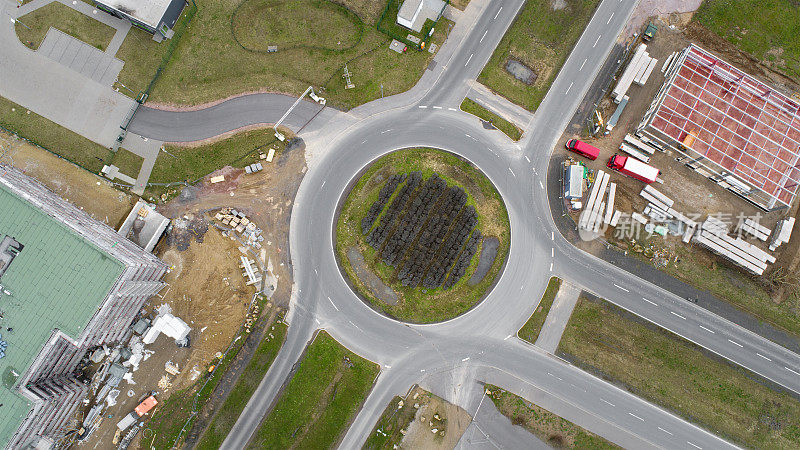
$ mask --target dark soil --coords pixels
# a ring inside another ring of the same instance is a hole
[[[499,244],[499,239],[495,237],[488,237],[483,239],[478,265],[468,283],[470,285],[475,285],[481,282],[491,268],[497,255]]]

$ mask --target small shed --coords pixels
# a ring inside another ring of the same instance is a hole
[[[565,198],[571,200],[576,199],[580,200],[583,196],[583,193],[585,168],[578,164],[572,164],[567,167],[565,175]]]

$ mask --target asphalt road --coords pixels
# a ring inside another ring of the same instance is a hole
[[[465,388],[478,380],[507,388],[624,447],[721,448],[730,444],[660,408],[619,389],[513,337],[535,308],[550,276],[559,276],[795,392],[800,392],[799,356],[621,269],[576,249],[556,229],[548,203],[547,176],[550,154],[609,53],[634,6],[635,0],[604,0],[545,97],[521,144],[512,144],[495,131],[483,130],[472,117],[457,110],[458,104],[505,31],[522,2],[473,0],[435,59],[437,63],[410,92],[370,103],[346,114],[330,110],[314,119],[314,132],[304,135],[308,148],[320,148],[298,192],[291,219],[290,239],[296,287],[290,307],[288,340],[223,445],[227,449],[245,448],[316,329],[323,328],[349,349],[383,366],[378,380],[340,447],[359,448],[392,396],[406,392],[412,384],[443,378],[444,382],[434,383],[436,393],[466,408],[476,403],[475,389]],[[379,315],[354,295],[337,269],[332,244],[335,206],[352,177],[372,160],[397,148],[423,146],[445,149],[469,159],[489,177],[505,199],[512,227],[512,244],[506,269],[491,294],[473,310],[451,321],[432,325],[407,325]],[[153,120],[134,121],[136,133],[165,139],[170,132],[184,140],[201,138],[249,124],[274,121],[288,100],[270,96],[244,97],[229,109],[226,102],[209,111],[176,115],[149,111]],[[298,114],[296,125],[303,122],[305,112]]]

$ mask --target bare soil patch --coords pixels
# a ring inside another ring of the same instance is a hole
[[[513,77],[527,85],[533,85],[539,75],[532,69],[520,61],[514,58],[509,58],[504,66],[505,70],[510,73]]]

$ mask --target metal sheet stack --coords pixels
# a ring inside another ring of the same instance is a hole
[[[579,228],[599,233],[601,224],[604,223],[615,226],[614,216],[619,221],[619,215],[614,213],[614,204],[616,188],[616,184],[611,182],[609,186],[610,174],[599,169],[589,197],[586,207],[579,220]],[[603,201],[607,188],[609,192],[608,201]]]
[[[641,43],[637,48],[634,54],[620,78],[613,91],[615,102],[619,103],[626,94],[632,83],[635,83],[641,86],[645,84],[653,70],[657,62],[656,58],[651,58],[646,50],[646,44]]]
[[[760,224],[756,221],[751,218],[747,218],[744,222],[741,223],[739,227],[740,231],[744,233],[754,237],[762,241],[766,242],[772,231],[768,228]]]
[[[770,243],[769,249],[773,251],[779,246],[784,243],[788,243],[795,223],[795,217],[790,218],[779,221],[774,231],[772,239]]]
[[[715,217],[709,217],[702,224],[699,231],[694,237],[694,241],[739,266],[757,275],[762,275],[766,269],[768,263],[774,263],[776,259],[765,251],[739,238],[734,238],[728,235],[727,225]]]

